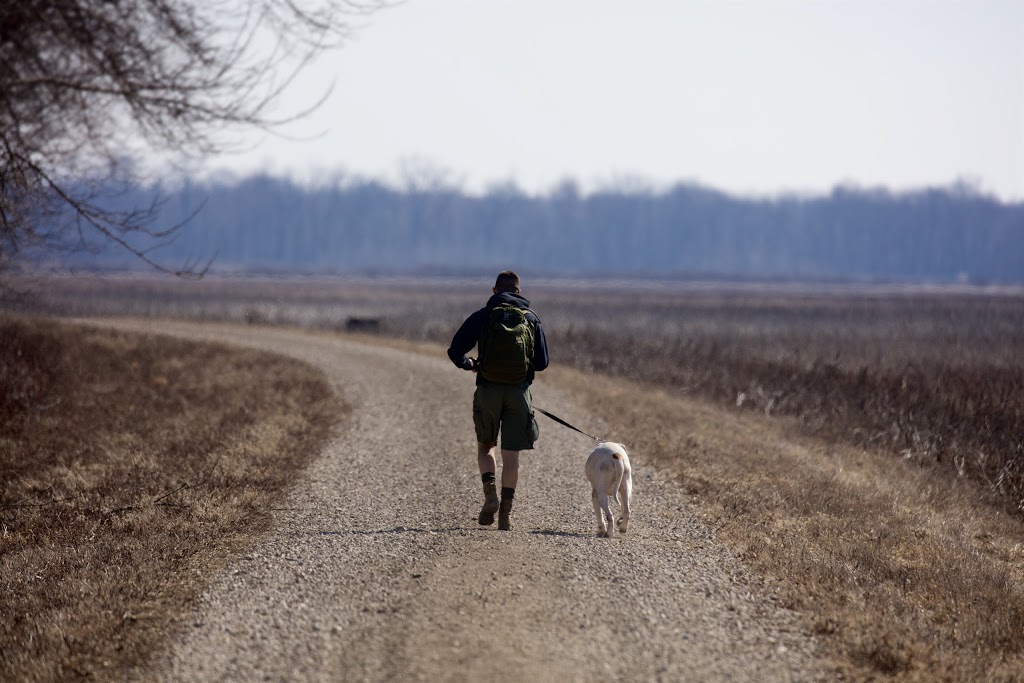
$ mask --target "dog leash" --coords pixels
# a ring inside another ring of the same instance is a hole
[[[535,409],[546,416],[562,425],[591,438],[598,442],[604,441],[603,440],[585,432],[553,414],[540,408],[535,407]]]

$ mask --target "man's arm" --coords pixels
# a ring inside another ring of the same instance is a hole
[[[447,353],[454,365],[465,370],[473,370],[473,362],[467,355],[477,343],[479,339],[481,324],[481,311],[478,311],[466,319],[453,338]]]
[[[534,331],[535,335],[534,348],[533,367],[535,371],[542,371],[548,367],[549,363],[549,355],[544,332],[542,325],[537,318],[534,323]]]

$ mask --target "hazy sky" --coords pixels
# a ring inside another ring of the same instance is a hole
[[[316,114],[284,130],[295,136],[323,135],[308,141],[265,138],[250,152],[217,160],[217,167],[319,176],[333,169],[397,180],[402,166],[443,169],[470,191],[512,179],[527,191],[543,191],[569,176],[585,187],[639,178],[658,186],[685,179],[737,193],[820,192],[844,181],[903,189],[967,179],[1005,199],[1024,199],[1024,0],[727,1],[411,0],[362,20],[355,40],[323,57],[296,82],[284,102],[300,109],[333,81],[334,93]]]

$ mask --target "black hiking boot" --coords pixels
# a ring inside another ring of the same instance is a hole
[[[481,526],[491,526],[494,522],[494,516],[499,508],[499,501],[494,481],[484,482],[483,486],[485,497],[485,501],[479,514],[478,521]]]
[[[498,521],[498,530],[511,531],[513,528],[511,517],[511,513],[513,504],[513,499],[501,499],[498,511],[499,518]]]

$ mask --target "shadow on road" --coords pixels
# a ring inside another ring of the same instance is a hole
[[[296,537],[309,536],[368,536],[421,533],[434,534],[442,534],[460,532],[495,532],[494,527],[460,526],[441,528],[427,528],[399,526],[387,529],[361,529],[339,530],[299,531],[284,531],[279,535]],[[538,529],[527,532],[532,535],[574,538],[591,538],[593,534],[544,529]]]
[[[477,530],[470,527],[459,527],[437,528],[431,529],[399,526],[388,529],[363,529],[319,531],[286,531],[279,534],[285,536],[342,536],[357,535],[368,536],[392,534],[419,533],[441,534],[446,533],[472,531]]]
[[[590,538],[594,534],[584,533],[549,530],[543,529],[545,530],[535,530],[528,532],[533,535],[554,536],[562,537],[585,538]]]

